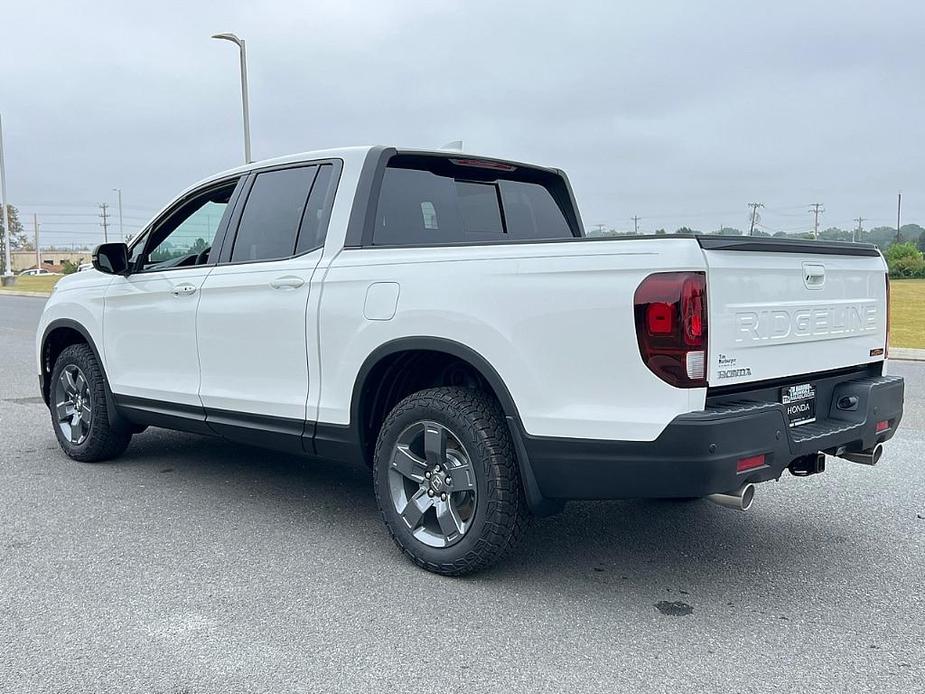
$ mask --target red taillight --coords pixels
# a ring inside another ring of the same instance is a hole
[[[890,427],[888,419],[887,420],[877,422],[876,427],[876,433],[880,433],[889,429]]]
[[[766,455],[761,454],[740,459],[737,462],[737,471],[739,473],[754,469],[759,468],[765,465]]]
[[[891,311],[890,304],[890,285],[888,271],[885,275],[886,318],[886,332],[884,352],[884,357],[885,359],[889,357],[890,325],[890,315]]]
[[[663,380],[677,387],[706,387],[707,314],[706,309],[706,278],[703,272],[669,272],[652,274],[645,278],[635,292],[634,305],[637,340],[643,360],[650,370]]]

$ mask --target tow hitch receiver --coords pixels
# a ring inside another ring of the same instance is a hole
[[[787,469],[795,476],[807,476],[824,472],[825,470],[825,454],[821,452],[803,456],[791,462]]]

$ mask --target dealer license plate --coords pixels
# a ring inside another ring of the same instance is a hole
[[[813,384],[808,383],[785,387],[781,389],[781,401],[786,410],[789,426],[793,427],[812,422],[816,420],[816,412],[815,389]]]

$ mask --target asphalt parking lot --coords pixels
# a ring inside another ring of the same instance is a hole
[[[760,485],[752,511],[739,514],[708,503],[647,501],[574,503],[560,516],[536,521],[518,554],[491,571],[464,579],[447,579],[419,571],[400,555],[380,522],[366,468],[317,463],[206,438],[153,429],[135,438],[125,457],[114,463],[81,466],[60,453],[38,393],[33,358],[33,335],[43,301],[24,297],[0,298],[0,692],[528,691],[532,692],[705,691],[925,692],[925,363],[893,362],[891,371],[907,377],[907,410],[901,430],[875,469],[831,459],[826,474]]]

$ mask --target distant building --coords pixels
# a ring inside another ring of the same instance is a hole
[[[43,269],[59,273],[65,260],[75,264],[90,262],[91,251],[87,250],[81,251],[70,251],[42,250],[40,254]],[[36,268],[36,253],[31,250],[15,250],[10,252],[13,273],[17,273],[23,270]]]

